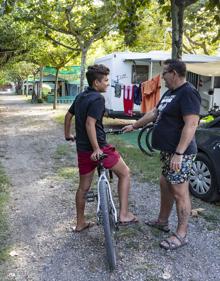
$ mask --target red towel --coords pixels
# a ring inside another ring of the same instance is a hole
[[[123,99],[124,109],[124,113],[129,116],[132,116],[133,114],[134,97],[134,89],[133,85],[129,85],[125,86],[124,84],[123,89]]]

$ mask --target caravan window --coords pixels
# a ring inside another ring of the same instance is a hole
[[[132,68],[132,84],[140,84],[140,83],[145,81],[148,80],[149,68],[149,66],[143,65],[133,65]]]
[[[220,77],[218,76],[219,77],[215,77],[214,84],[214,88],[220,88]]]
[[[193,85],[194,85],[195,88],[198,89],[198,79],[199,75],[191,72],[187,72],[187,81],[191,83]]]

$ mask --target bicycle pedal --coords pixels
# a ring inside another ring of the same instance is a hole
[[[96,195],[93,191],[88,191],[85,195],[85,200],[88,202],[94,202],[97,197],[97,193]]]
[[[119,231],[119,222],[116,222],[115,225],[115,231]]]

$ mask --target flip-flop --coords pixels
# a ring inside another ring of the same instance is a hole
[[[84,227],[78,230],[78,228],[77,230],[75,225],[72,229],[73,232],[78,233],[82,232],[87,229],[93,227],[95,224],[91,222],[87,222],[89,223],[86,223]]]
[[[128,221],[119,221],[119,226],[126,226],[134,224],[136,224],[140,221],[136,218],[138,217],[134,217],[132,220]]]

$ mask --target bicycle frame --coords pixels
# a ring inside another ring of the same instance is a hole
[[[101,210],[100,207],[100,196],[99,187],[100,181],[104,180],[105,184],[106,182],[106,187],[108,190],[109,197],[110,199],[110,203],[112,210],[112,211],[114,218],[116,224],[117,222],[117,212],[113,201],[111,189],[109,182],[106,175],[106,169],[101,165],[100,170],[100,174],[99,179],[97,185],[97,191],[98,199],[97,206],[97,222],[100,223],[100,220],[99,215]]]

